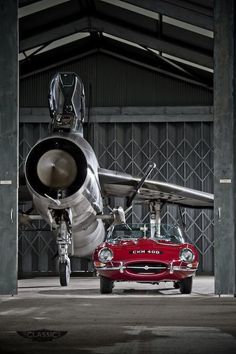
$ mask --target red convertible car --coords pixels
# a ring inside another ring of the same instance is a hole
[[[179,227],[162,224],[156,231],[156,225],[148,224],[123,224],[113,226],[109,229],[106,241],[96,248],[93,257],[94,265],[100,277],[100,292],[103,294],[112,293],[115,281],[132,281],[155,284],[162,282],[173,282],[176,289],[179,288],[182,294],[190,294],[192,289],[192,280],[198,266],[198,253],[194,246],[184,241],[181,231]]]

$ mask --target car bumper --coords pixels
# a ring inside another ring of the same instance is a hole
[[[172,262],[164,266],[166,267],[154,267],[156,272],[158,268],[158,273],[152,272],[152,269],[144,270],[138,273],[134,273],[132,270],[132,264],[125,264],[121,262],[115,265],[112,264],[100,267],[95,265],[98,274],[104,276],[113,280],[122,281],[142,281],[146,282],[171,281],[176,281],[194,275],[197,270],[198,263],[190,264],[183,264],[183,262]]]

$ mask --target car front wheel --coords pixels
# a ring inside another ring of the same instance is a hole
[[[183,294],[190,294],[192,290],[192,283],[193,279],[192,277],[188,277],[184,279],[183,279],[179,282],[180,292]]]
[[[108,294],[112,293],[113,285],[114,282],[111,280],[105,277],[100,276],[100,293],[103,294]]]

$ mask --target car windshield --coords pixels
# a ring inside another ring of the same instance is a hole
[[[165,224],[161,224],[160,232],[158,232],[156,225],[148,224],[120,224],[114,226],[108,231],[107,240],[108,242],[112,242],[117,240],[138,239],[147,238],[151,238],[158,241],[165,241],[175,243],[184,243],[183,235],[182,234],[181,229],[177,226]]]

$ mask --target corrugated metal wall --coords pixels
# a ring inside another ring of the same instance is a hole
[[[20,87],[20,107],[32,107],[47,106],[47,94],[50,80],[55,73],[59,71],[73,71],[80,75],[85,85],[86,92],[88,98],[89,88],[90,84],[92,88],[92,95],[91,106],[181,106],[212,105],[213,97],[212,92],[204,88],[172,78],[163,75],[111,57],[107,55],[99,54],[95,54],[68,64],[59,66],[52,69],[21,80]]]

